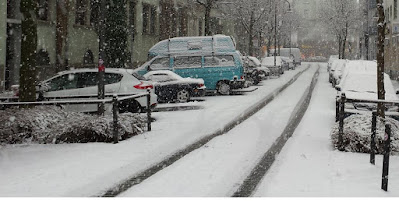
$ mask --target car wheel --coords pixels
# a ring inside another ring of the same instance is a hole
[[[188,102],[190,98],[190,94],[189,91],[188,91],[185,89],[180,89],[177,93],[177,98],[176,96],[177,101],[181,103]]]
[[[230,93],[231,88],[230,85],[226,84],[228,83],[223,82],[219,82],[217,90],[219,94],[224,95],[229,95]]]

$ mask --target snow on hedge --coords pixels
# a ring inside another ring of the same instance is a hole
[[[372,116],[370,115],[366,115],[355,114],[350,116],[344,120],[344,130],[343,139],[345,151],[350,152],[370,153],[371,137],[371,132]],[[399,122],[391,118],[387,117],[386,122],[391,124],[392,135],[391,136],[391,151],[397,154],[399,151]],[[379,118],[377,121],[377,132],[375,140],[376,144],[376,154],[383,154],[384,144],[385,126]],[[331,139],[334,146],[336,148],[338,147],[338,143],[339,121],[334,126],[331,133]]]
[[[57,143],[75,143],[98,142],[113,142],[113,121],[112,116],[101,116],[72,112],[67,112],[57,107],[50,107],[40,106],[30,109],[14,109],[0,110],[0,144],[40,143],[38,144]],[[119,131],[120,140],[126,139],[143,132],[146,127],[147,118],[139,114],[125,113],[119,115],[118,131]]]

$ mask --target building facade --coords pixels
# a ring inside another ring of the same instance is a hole
[[[38,0],[38,10],[36,14],[37,24],[38,43],[37,50],[38,80],[42,80],[60,71],[72,68],[91,67],[97,66],[99,56],[99,28],[98,24],[102,14],[100,10],[102,4],[97,0]],[[128,68],[135,68],[147,61],[148,50],[159,41],[170,37],[183,36],[199,36],[204,35],[204,8],[190,0],[126,0],[126,8],[128,32],[127,42],[128,46],[126,51],[130,53],[130,60]],[[9,89],[13,85],[19,83],[19,74],[21,38],[21,15],[19,11],[20,0],[0,0],[0,91]],[[211,14],[213,21],[212,32],[234,36],[234,29],[233,22],[220,18],[217,11],[213,10]]]
[[[384,3],[385,14],[387,26],[386,32],[385,49],[384,53],[385,67],[385,72],[389,74],[392,80],[393,79],[399,80],[399,47],[398,49],[399,43],[399,24],[398,11],[398,0],[385,0]]]

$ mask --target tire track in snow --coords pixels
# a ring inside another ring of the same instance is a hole
[[[258,111],[274,100],[274,98],[287,88],[293,83],[305,72],[309,69],[311,65],[309,64],[306,69],[300,72],[292,78],[292,79],[282,86],[273,91],[273,92],[249,108],[241,115],[237,117],[229,123],[222,128],[211,134],[186,147],[186,148],[179,151],[157,164],[123,181],[116,186],[108,190],[103,194],[99,197],[114,197],[120,194],[135,185],[140,184],[144,180],[150,177],[165,168],[169,166],[188,154],[197,149],[198,149],[216,137],[225,134],[244,121],[253,115]]]
[[[309,86],[299,102],[296,107],[290,118],[289,122],[280,136],[265,154],[259,162],[254,168],[238,189],[231,197],[250,197],[264,176],[272,165],[278,154],[281,151],[285,144],[292,135],[304,116],[309,105],[312,95],[313,90],[318,80],[320,65],[318,69],[314,75],[310,86]]]

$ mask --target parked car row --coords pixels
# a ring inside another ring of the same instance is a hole
[[[261,63],[256,57],[244,57],[236,49],[234,40],[230,36],[217,35],[215,36],[193,37],[178,37],[162,41],[153,46],[149,51],[149,61],[134,70],[128,69],[106,69],[104,74],[105,96],[111,96],[115,94],[120,96],[146,93],[149,89],[151,96],[150,105],[153,109],[158,103],[173,102],[185,102],[190,101],[191,97],[197,97],[204,96],[207,90],[224,95],[228,95],[234,90],[246,87],[249,79],[255,84],[271,75],[275,74],[279,76],[286,70],[295,69],[296,64],[293,58],[280,56],[263,58]],[[37,87],[37,100],[81,98],[83,97],[96,99],[98,95],[98,69],[81,68],[60,72],[56,75],[39,83]],[[126,100],[119,103],[119,112],[139,112],[147,109],[147,97],[143,97],[133,100]],[[66,109],[71,111],[94,112],[98,109],[96,104],[86,104],[84,105],[67,105]],[[18,97],[18,89],[14,94]]]
[[[330,75],[333,74],[332,81],[333,85],[337,91],[337,98],[341,97],[344,93],[347,99],[364,100],[378,100],[377,85],[377,63],[374,61],[352,60],[341,60],[337,59],[332,62],[332,65],[330,71]],[[384,74],[385,100],[390,101],[399,101],[398,93],[397,89],[395,92],[393,85],[389,76],[385,72]],[[368,103],[358,103],[346,103],[345,106],[346,109],[352,109],[365,111],[369,111],[376,110],[377,105]],[[398,111],[398,107],[388,107],[387,110],[390,111]]]

